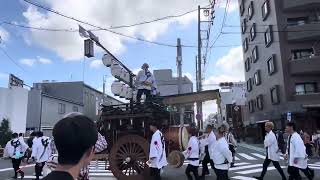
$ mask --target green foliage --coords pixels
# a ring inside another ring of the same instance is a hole
[[[9,140],[11,139],[11,135],[12,133],[10,129],[9,122],[9,120],[4,118],[3,119],[1,122],[0,127],[0,143],[1,147],[4,147]]]

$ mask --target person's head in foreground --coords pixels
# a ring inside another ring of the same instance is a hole
[[[141,68],[142,68],[142,69],[147,71],[149,67],[150,66],[146,63],[144,63]]]
[[[225,124],[223,124],[218,128],[216,136],[217,138],[218,139],[222,137],[224,137],[225,134],[228,128]]]
[[[155,121],[154,121],[152,122],[151,122],[149,126],[150,126],[150,131],[154,133],[159,129],[159,123]]]
[[[98,132],[95,124],[92,120],[85,116],[78,113],[74,113],[67,116],[62,119],[54,126],[52,134],[53,134],[55,145],[58,152],[58,165],[55,172],[54,170],[52,173],[56,173],[60,171],[68,172],[75,180],[77,178],[81,168],[89,164],[93,157],[94,153],[94,147],[98,137]],[[46,177],[50,177],[51,172],[50,174]]]
[[[213,130],[213,126],[211,125],[207,125],[206,128],[206,133],[211,133]]]

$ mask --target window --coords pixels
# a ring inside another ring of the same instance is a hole
[[[60,114],[65,114],[66,110],[66,105],[62,103],[59,103],[58,112]]]
[[[73,110],[72,108],[73,112],[78,112],[78,107],[77,106],[73,106]]]
[[[276,72],[275,57],[275,55],[274,55],[270,57],[267,62],[268,67],[268,71],[269,75],[271,75]]]
[[[250,77],[247,82],[247,90],[249,93],[252,89],[252,80]]]
[[[314,49],[312,48],[308,48],[310,49],[296,49],[291,51],[291,58],[292,60],[301,59],[309,58],[313,56],[314,56]]]
[[[279,94],[279,87],[277,86],[275,86],[271,88],[270,92],[271,96],[271,100],[272,104],[279,104],[280,103]]]
[[[250,60],[248,57],[245,62],[245,69],[247,73],[250,69]]]
[[[249,6],[248,9],[248,14],[250,21],[252,19],[254,12],[254,7],[253,9],[254,5],[253,7],[253,1],[251,1]]]
[[[248,48],[248,40],[246,37],[243,43],[243,48],[244,52],[247,52]]]
[[[295,85],[296,90],[294,91],[296,91],[296,95],[300,95],[309,94],[316,93],[318,92],[317,87],[317,83],[299,83]]]
[[[90,96],[90,102],[95,102],[94,99],[94,95],[92,93]]]
[[[257,70],[255,74],[254,75],[254,84],[257,86],[261,84],[260,70]]]
[[[264,32],[265,43],[266,47],[269,47],[271,44],[273,40],[272,30],[272,26],[269,26],[265,33]]]
[[[254,112],[254,103],[255,105],[254,100],[250,100],[248,103],[249,107],[249,111],[250,113]]]
[[[244,4],[244,0],[241,0],[240,5],[240,12],[241,16],[242,16],[245,10]]]
[[[254,22],[250,30],[250,34],[251,40],[252,42],[256,36],[256,25]]]
[[[244,19],[243,20],[241,24],[241,29],[243,34],[245,34],[247,26],[247,22],[246,18]]]
[[[257,62],[258,58],[258,46],[255,46],[252,51],[252,59],[253,63]]]
[[[257,104],[257,109],[262,110],[263,108],[263,95],[259,95],[256,99],[256,104],[257,102],[256,106]]]
[[[267,0],[263,3],[262,8],[262,16],[263,20],[266,20],[270,12],[270,9],[269,0]]]
[[[287,18],[287,25],[290,26],[297,26],[306,24],[308,21],[308,17],[297,17],[293,18]]]

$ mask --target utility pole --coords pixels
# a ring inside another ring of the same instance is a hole
[[[105,97],[105,91],[106,77],[105,79],[106,75],[104,75],[103,78],[103,104],[104,106],[106,102]]]
[[[178,94],[182,94],[182,52],[181,41],[179,37],[177,40],[177,64],[178,80]],[[184,113],[185,107],[183,105],[179,105],[180,120],[180,126],[182,127],[184,124]]]
[[[202,73],[201,75],[202,69],[201,50],[202,46],[201,39],[201,18],[200,13],[201,9],[199,5],[198,8],[198,49],[197,66],[197,76],[198,74],[197,83],[197,92],[201,92],[202,90]],[[202,102],[198,102],[196,103],[197,105],[197,123],[200,129],[202,129]]]

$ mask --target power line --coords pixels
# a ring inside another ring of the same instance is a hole
[[[27,72],[24,68],[17,63],[7,52],[5,49],[0,46],[0,48],[5,55],[6,55],[9,60],[19,68],[25,72]]]
[[[40,8],[50,12],[66,18],[77,22],[80,23],[88,25],[96,28],[102,30],[121,36],[128,38],[133,39],[144,42],[157,45],[171,47],[176,47],[176,45],[163,43],[161,42],[157,42],[151,41],[144,39],[132,36],[127,35],[117,32],[113,31],[109,29],[98,26],[91,23],[86,22],[82,20],[80,20],[70,16],[68,16],[50,8],[37,4],[28,0],[23,0],[23,1],[32,5]]]

